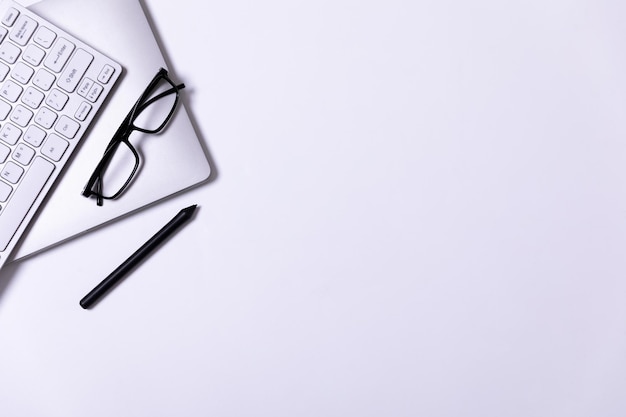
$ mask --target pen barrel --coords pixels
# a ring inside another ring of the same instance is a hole
[[[196,207],[195,205],[182,210],[137,250],[131,255],[111,273],[87,294],[80,302],[81,307],[88,308],[120,281],[123,277],[133,269],[169,237],[174,232],[191,218]]]

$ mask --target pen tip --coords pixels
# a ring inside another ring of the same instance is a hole
[[[187,207],[180,211],[187,214],[190,215],[194,212],[197,207],[197,204],[194,204],[194,205]]]

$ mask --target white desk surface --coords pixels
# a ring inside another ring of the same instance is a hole
[[[360,416],[497,417],[626,416],[626,49],[626,3],[615,1],[334,1],[330,2],[145,0],[176,77],[187,84],[186,102],[215,165],[216,178],[210,183],[125,220],[5,269],[0,275],[0,414],[13,417],[198,416]],[[90,312],[80,309],[78,300],[177,212],[193,202],[201,205],[196,217]]]

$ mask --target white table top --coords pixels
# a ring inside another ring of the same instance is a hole
[[[626,278],[626,71],[624,3],[590,1],[406,1],[334,2],[146,0],[145,4],[176,77],[185,82],[188,108],[213,160],[216,176],[213,181],[134,216],[7,268],[0,273],[0,414],[8,416],[272,416],[418,416],[457,417],[622,416],[626,414]],[[197,216],[91,311],[80,309],[78,300],[183,207],[199,204]]]

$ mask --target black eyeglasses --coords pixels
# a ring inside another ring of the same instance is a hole
[[[116,199],[128,188],[138,171],[140,164],[140,155],[129,139],[132,133],[136,131],[148,134],[156,134],[162,131],[171,119],[178,104],[180,90],[184,88],[184,84],[176,84],[170,79],[166,70],[161,68],[149,84],[126,117],[108,144],[102,157],[88,181],[82,193],[86,197],[96,196],[98,206],[102,206],[104,199]]]

